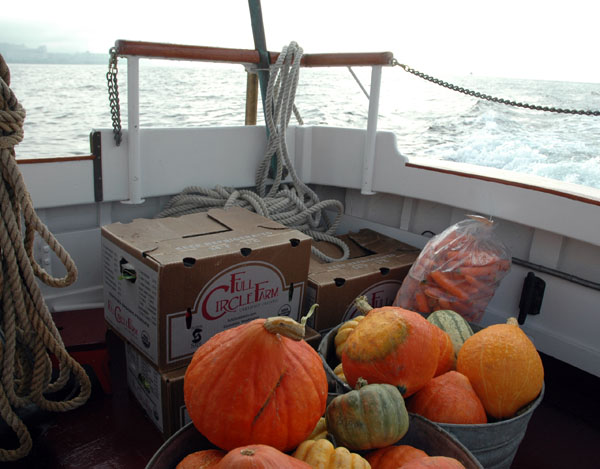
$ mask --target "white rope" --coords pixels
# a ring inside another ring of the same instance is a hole
[[[320,201],[316,193],[299,179],[290,160],[286,143],[286,134],[292,112],[300,125],[304,124],[294,104],[299,77],[300,64],[303,52],[296,42],[291,42],[288,46],[284,47],[275,64],[270,67],[270,75],[265,102],[265,118],[269,138],[265,155],[258,168],[256,175],[256,190],[228,188],[217,185],[214,189],[207,189],[195,186],[188,187],[171,199],[157,217],[177,216],[205,211],[211,208],[240,206],[306,234],[319,241],[327,241],[340,247],[343,253],[339,258],[330,257],[313,245],[312,252],[321,259],[327,262],[346,259],[350,256],[348,246],[334,235],[343,214],[343,204],[336,200]],[[276,170],[269,190],[267,181],[271,161],[275,162]],[[330,222],[325,211],[328,208],[338,212],[334,221]],[[285,171],[289,175],[292,183],[282,183]]]

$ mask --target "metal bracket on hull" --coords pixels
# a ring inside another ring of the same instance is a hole
[[[94,157],[93,164],[94,199],[97,202],[103,201],[102,169],[101,133],[98,131],[90,132],[90,142],[91,152]]]
[[[529,272],[526,277],[523,287],[519,304],[520,311],[518,317],[519,324],[524,324],[526,317],[530,314],[535,315],[540,314],[545,288],[545,281],[538,277],[533,272]]]

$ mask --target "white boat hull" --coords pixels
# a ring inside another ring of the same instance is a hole
[[[298,176],[316,190],[321,199],[337,198],[344,203],[345,213],[338,231],[342,233],[366,226],[416,246],[423,247],[431,233],[438,233],[471,213],[489,216],[498,222],[498,233],[515,258],[544,267],[545,272],[534,272],[547,283],[540,315],[528,317],[523,327],[541,351],[600,377],[600,343],[598,339],[600,291],[548,273],[554,271],[597,282],[600,277],[600,190],[502,171],[449,162],[406,160],[397,149],[394,134],[387,132],[377,132],[374,161],[363,161],[366,134],[364,130],[320,127],[289,127],[287,137],[288,148]],[[254,187],[256,169],[266,149],[265,129],[259,126],[187,129],[156,129],[140,131],[141,169],[135,184],[144,202],[140,204],[127,203],[131,193],[126,132],[121,147],[114,144],[111,130],[100,130],[101,149],[96,160],[24,164],[20,167],[39,215],[74,259],[79,269],[79,278],[75,284],[63,290],[42,287],[50,311],[102,306],[102,277],[100,247],[100,226],[118,221],[126,222],[135,218],[155,216],[171,196],[188,186],[212,188],[216,185],[235,187]],[[522,285],[529,268],[514,264],[509,275],[503,280],[483,318],[483,324],[502,322],[518,313]],[[55,275],[62,275],[60,263],[38,240],[35,247],[37,260]]]

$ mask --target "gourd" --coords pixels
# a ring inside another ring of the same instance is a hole
[[[434,376],[439,376],[455,368],[456,362],[456,357],[450,335],[443,330],[437,327],[434,327],[438,339],[439,349],[439,354],[437,366]]]
[[[497,419],[513,417],[520,408],[532,401],[538,396],[543,386],[544,372],[540,356],[532,342],[520,328],[515,318],[509,318],[506,324],[495,324],[482,329],[465,341],[459,353],[457,361],[457,371],[467,376],[488,414]]]
[[[347,340],[345,349],[342,356],[342,363],[345,376],[350,386],[354,387],[360,376],[370,383],[386,383],[405,388],[405,397],[410,396],[424,385],[433,377],[437,367],[439,354],[439,346],[434,326],[419,314],[399,307],[388,306],[373,309],[361,320]]]
[[[370,464],[372,469],[397,469],[411,460],[428,456],[427,452],[409,445],[392,445],[372,451],[366,455],[366,459]]]
[[[230,450],[213,469],[280,469],[284,468],[295,469],[311,469],[310,465],[270,446],[260,444],[248,445]]]
[[[320,439],[318,440],[308,440],[301,443],[292,456],[307,463],[313,468],[326,469],[334,469],[338,468],[349,469],[370,469],[370,465],[363,457],[358,454],[350,452],[347,448],[339,446],[336,449],[328,439]]]
[[[218,449],[209,449],[207,450],[202,450],[191,453],[186,456],[177,464],[176,469],[207,469],[212,468],[225,456],[226,452]]]
[[[342,363],[339,363],[334,369],[333,371],[336,376],[342,381],[346,383],[347,383],[347,380],[344,374],[343,367]]]
[[[326,419],[322,416],[317,423],[315,427],[311,433],[307,438],[309,440],[315,440],[319,439],[326,438],[327,434]]]
[[[194,354],[184,376],[184,398],[187,409],[196,429],[217,447],[227,450],[250,444],[266,444],[283,451],[292,450],[311,433],[326,408],[328,384],[321,358],[315,350],[303,340],[304,325],[284,316],[257,320],[218,333],[198,348]]]
[[[461,462],[454,458],[443,456],[429,456],[424,458],[414,459],[401,466],[402,469],[465,469],[465,466]]]
[[[333,399],[327,407],[325,415],[328,432],[333,435],[337,444],[352,450],[365,450],[383,447],[393,444],[400,440],[408,431],[409,418],[402,395],[397,387],[387,384],[368,384],[360,378],[355,390],[339,395]]]
[[[347,339],[361,320],[364,319],[364,315],[359,315],[347,321],[346,321],[340,325],[334,339],[335,348],[338,359],[341,359],[342,353]]]
[[[407,409],[411,412],[421,415],[434,422],[456,424],[482,424],[487,423],[487,417],[483,406],[467,377],[456,371],[450,371],[435,378],[413,395],[407,403]]]
[[[461,315],[454,311],[450,310],[437,310],[426,317],[428,321],[448,333],[453,345],[455,355],[457,356],[460,349],[465,340],[473,335],[473,330],[469,324]]]

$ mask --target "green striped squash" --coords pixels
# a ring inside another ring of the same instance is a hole
[[[427,318],[428,321],[448,333],[452,342],[455,354],[457,355],[462,345],[469,337],[473,335],[473,330],[469,324],[461,315],[454,311],[450,310],[437,310],[430,314]]]

